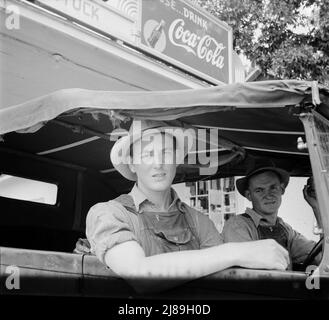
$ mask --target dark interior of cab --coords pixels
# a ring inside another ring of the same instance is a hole
[[[10,265],[12,261],[29,271],[34,270],[33,279],[38,279],[31,282],[31,275],[26,276],[25,281],[27,289],[26,294],[33,294],[37,288],[46,294],[53,295],[80,295],[122,298],[127,297],[141,297],[128,285],[104,266],[93,256],[78,255],[72,253],[78,238],[85,238],[85,219],[89,209],[93,204],[115,198],[118,194],[109,180],[94,170],[87,169],[75,164],[69,164],[56,159],[43,158],[23,152],[1,148],[1,167],[6,169],[3,173],[54,183],[58,186],[57,200],[55,205],[25,201],[0,197],[0,203],[2,215],[0,229],[0,242],[1,250],[7,261],[4,265]],[[304,272],[283,272],[234,268],[211,276],[188,283],[175,290],[141,296],[145,298],[176,298],[178,289],[181,297],[203,299],[242,298],[254,298],[283,297],[287,298],[306,297],[316,297],[312,291],[302,289],[306,276]],[[123,193],[131,188],[131,183],[127,181],[121,189]],[[65,289],[65,293],[59,287],[59,283],[55,281],[60,276]],[[81,274],[83,274],[84,284],[82,289],[78,285]],[[299,161],[300,166],[307,166],[307,161]],[[43,288],[45,277],[47,278],[47,288]],[[265,283],[271,282],[270,290]],[[227,166],[225,170],[233,170]],[[42,277],[42,273],[49,274]],[[242,285],[246,281],[248,286]],[[282,292],[282,288],[288,289]]]

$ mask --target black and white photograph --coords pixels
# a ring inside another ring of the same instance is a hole
[[[329,0],[0,0],[0,296],[13,302],[28,299],[67,299],[87,306],[90,300],[108,303],[110,317],[116,319],[185,317],[189,319],[214,319],[219,313],[215,303],[223,301],[329,301]]]

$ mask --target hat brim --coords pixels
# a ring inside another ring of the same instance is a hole
[[[129,134],[123,137],[116,141],[112,148],[110,155],[111,161],[115,169],[123,176],[127,179],[132,181],[136,181],[137,177],[136,173],[132,172],[129,166],[130,150],[130,146],[140,139],[150,135],[154,135],[156,133],[165,133],[175,137],[176,141],[176,165],[183,163],[185,157],[193,146],[190,142],[195,143],[195,136],[191,134],[191,132],[185,130],[185,134],[176,129],[184,129],[182,128],[165,126],[167,127],[160,127],[148,129],[143,132],[142,135],[137,133]],[[185,142],[185,138],[187,134],[188,138],[188,146]]]
[[[286,188],[289,182],[290,176],[288,172],[282,169],[273,167],[264,167],[256,170],[244,177],[236,180],[236,186],[238,191],[241,195],[245,197],[245,193],[248,188],[248,182],[251,177],[255,175],[266,171],[270,171],[274,172],[278,175],[280,179],[280,183],[284,184],[284,188]]]

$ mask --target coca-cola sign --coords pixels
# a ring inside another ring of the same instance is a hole
[[[232,32],[230,27],[206,13],[205,11],[190,4],[186,1],[180,0],[142,0],[141,21],[141,44],[143,48],[164,59],[188,71],[196,74],[208,80],[212,80],[217,83],[229,83],[231,79]]]

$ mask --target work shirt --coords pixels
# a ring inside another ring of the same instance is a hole
[[[201,249],[211,247],[223,243],[223,240],[211,220],[206,216],[190,207],[180,200],[176,192],[171,188],[172,202],[166,212],[162,212],[156,205],[149,201],[136,184],[129,194],[123,195],[114,200],[97,204],[92,207],[88,213],[86,223],[86,234],[91,246],[91,252],[97,256],[105,264],[104,257],[107,251],[115,246],[128,241],[135,241],[139,243],[147,256],[168,252],[183,250]]]
[[[228,221],[225,222],[222,234],[225,242],[239,242],[264,239],[265,238],[271,238],[276,240],[289,251],[290,259],[291,263],[302,263],[316,243],[313,241],[309,240],[301,234],[293,229],[290,225],[283,221],[282,218],[278,217],[275,226],[275,230],[280,230],[279,240],[274,238],[276,236],[271,237],[271,230],[273,226],[267,219],[248,207],[245,214],[231,217]],[[264,227],[269,227],[265,237]]]

